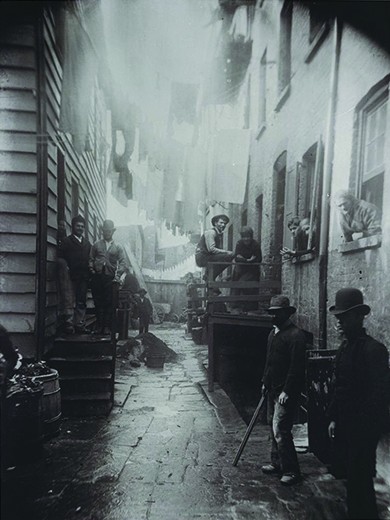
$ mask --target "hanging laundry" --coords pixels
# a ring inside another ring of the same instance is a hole
[[[250,130],[234,129],[219,130],[214,139],[213,160],[212,176],[209,183],[207,196],[210,199],[227,203],[233,203],[242,204],[244,201],[249,160]]]

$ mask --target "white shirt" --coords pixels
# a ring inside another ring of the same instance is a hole
[[[74,237],[81,243],[82,242],[82,238],[84,237],[80,236],[82,237],[79,237],[74,234],[73,233],[73,237]]]

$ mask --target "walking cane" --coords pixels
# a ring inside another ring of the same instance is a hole
[[[265,402],[266,394],[264,394],[261,398],[254,413],[245,433],[244,437],[241,443],[233,462],[233,466],[236,466],[240,458],[248,440],[251,433],[259,416],[261,410]]]

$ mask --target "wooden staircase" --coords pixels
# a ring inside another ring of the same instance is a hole
[[[113,406],[115,369],[115,342],[110,336],[94,335],[70,335],[56,338],[53,349],[48,353],[47,361],[50,366],[58,370],[61,390],[62,413],[66,416],[98,416],[107,415]]]

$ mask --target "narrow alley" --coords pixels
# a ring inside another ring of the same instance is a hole
[[[144,366],[132,369],[126,359],[117,359],[115,406],[108,418],[63,419],[60,436],[45,444],[43,457],[38,462],[8,469],[6,483],[3,490],[3,520],[165,520],[202,519],[206,520],[287,519],[335,520],[345,515],[344,483],[334,479],[311,453],[299,454],[304,481],[294,488],[283,488],[276,477],[262,475],[260,465],[268,461],[268,427],[258,424],[252,434],[236,468],[232,462],[247,427],[226,395],[218,386],[212,394],[207,392],[205,364],[207,357],[207,347],[194,344],[181,326],[151,329],[179,355],[176,363],[165,363],[164,369],[151,369]],[[389,501],[390,492],[377,480],[377,494],[383,520],[390,519]]]

